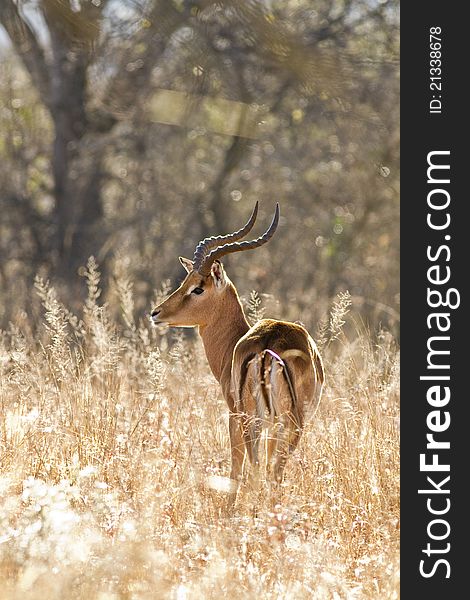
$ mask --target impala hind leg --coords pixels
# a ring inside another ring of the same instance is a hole
[[[276,420],[274,424],[269,428],[266,443],[266,470],[267,480],[271,482],[274,480],[274,467],[276,460],[278,447],[283,436],[284,425]]]
[[[273,470],[274,481],[279,484],[282,482],[285,467],[287,460],[297,447],[301,436],[301,429],[293,423],[291,418],[288,417],[289,422],[285,428],[285,434],[279,439],[277,447],[276,458]]]

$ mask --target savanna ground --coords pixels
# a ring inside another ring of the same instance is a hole
[[[398,351],[392,336],[383,330],[372,334],[349,313],[349,295],[338,296],[327,318],[315,333],[324,356],[328,383],[319,409],[307,427],[299,447],[288,464],[280,497],[273,502],[265,488],[258,494],[242,489],[232,516],[224,514],[224,487],[229,469],[229,448],[226,405],[207,365],[200,341],[177,332],[153,330],[144,318],[135,321],[132,286],[128,278],[114,280],[114,293],[105,305],[100,301],[98,268],[92,259],[87,267],[88,298],[79,317],[72,314],[61,303],[53,287],[38,279],[35,285],[43,303],[42,324],[26,310],[0,337],[1,459],[0,499],[0,598],[5,599],[137,599],[247,598],[398,599],[399,496]],[[260,316],[259,298],[254,293],[246,306],[252,320]]]

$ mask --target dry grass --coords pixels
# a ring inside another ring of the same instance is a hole
[[[36,284],[45,308],[44,335],[33,334],[26,317],[0,337],[1,459],[0,494],[0,598],[5,599],[144,599],[243,598],[398,599],[398,512],[399,508],[398,355],[390,336],[382,333],[374,343],[363,333],[349,342],[338,329],[348,305],[336,309],[332,331],[322,330],[328,385],[320,408],[288,466],[281,494],[274,507],[266,490],[256,497],[245,488],[240,495],[233,516],[223,515],[224,494],[217,484],[229,469],[227,411],[218,388],[209,371],[200,344],[177,337],[174,344],[144,323],[135,323],[132,314],[132,285],[122,277],[115,285],[122,309],[118,327],[109,307],[99,306],[99,275],[92,260],[87,271],[89,294],[81,321],[59,303],[53,289],[39,280]]]

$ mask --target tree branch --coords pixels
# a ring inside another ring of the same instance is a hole
[[[0,22],[5,29],[15,49],[29,73],[34,84],[40,95],[42,101],[46,107],[50,108],[50,78],[43,50],[31,28],[21,15],[17,4],[12,0],[2,0],[0,3]]]
[[[142,101],[142,93],[145,89],[153,68],[164,52],[171,37],[189,18],[190,14],[178,11],[172,3],[165,0],[155,0],[145,19],[145,24],[133,39],[131,48],[123,54],[120,64],[115,75],[109,83],[104,95],[106,107],[112,113],[119,116],[120,113],[125,113]]]

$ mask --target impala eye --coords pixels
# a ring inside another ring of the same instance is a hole
[[[193,293],[197,295],[199,295],[203,293],[205,291],[202,288],[198,287],[197,287],[193,289],[191,293]]]

